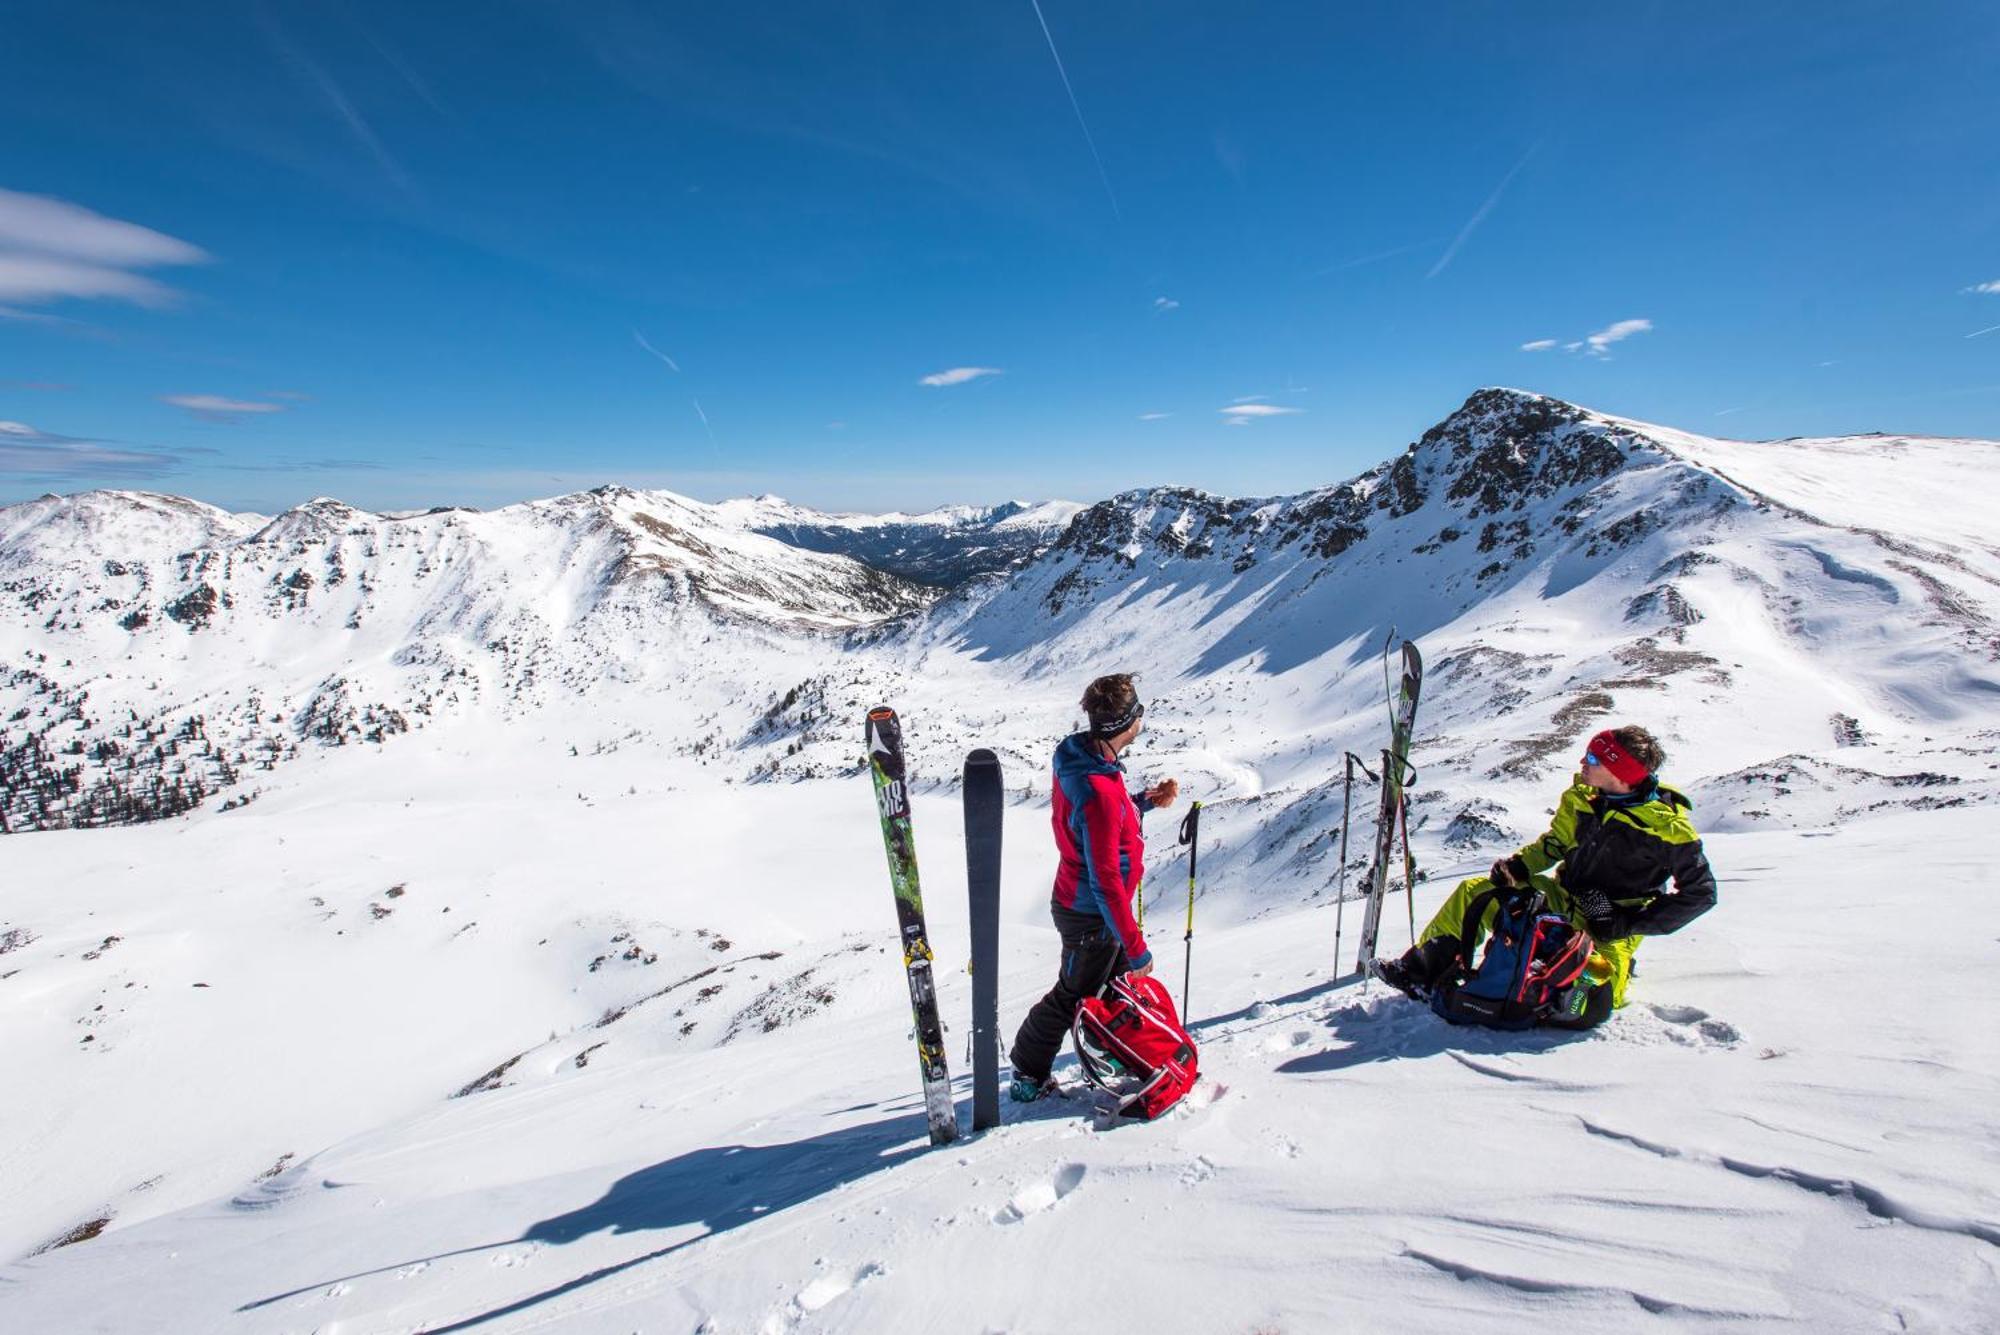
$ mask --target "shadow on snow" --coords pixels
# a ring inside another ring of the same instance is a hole
[[[1421,1003],[1397,997],[1386,1010],[1361,1004],[1345,1006],[1326,1017],[1327,1028],[1343,1045],[1289,1059],[1275,1068],[1286,1074],[1321,1074],[1379,1062],[1448,1055],[1485,1075],[1531,1083],[1551,1083],[1540,1077],[1497,1070],[1468,1059],[1476,1055],[1532,1054],[1590,1038],[1593,1032],[1542,1027],[1525,1030],[1506,1030],[1448,1023]]]
[[[466,1330],[526,1310],[619,1273],[655,1261],[691,1245],[807,1201],[923,1153],[928,1146],[926,1119],[920,1114],[894,1117],[785,1144],[706,1146],[622,1177],[595,1202],[532,1224],[519,1237],[406,1260],[340,1278],[323,1280],[245,1304],[238,1311],[254,1310],[337,1283],[408,1266],[523,1243],[566,1245],[602,1231],[615,1235],[702,1225],[705,1231],[644,1254],[604,1266],[486,1312],[425,1329],[434,1335]]]

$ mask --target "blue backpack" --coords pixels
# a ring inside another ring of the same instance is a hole
[[[1530,1029],[1545,1022],[1580,1029],[1600,1023],[1609,1015],[1610,987],[1591,984],[1584,971],[1596,944],[1590,935],[1553,910],[1539,890],[1495,888],[1476,894],[1467,905],[1455,966],[1431,990],[1430,1005],[1447,1022],[1514,1030]],[[1474,941],[1489,902],[1497,907],[1483,956],[1474,964]]]

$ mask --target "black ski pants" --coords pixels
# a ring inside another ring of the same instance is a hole
[[[1098,995],[1113,977],[1129,971],[1130,965],[1120,941],[1108,923],[1100,915],[1080,913],[1052,903],[1052,915],[1062,941],[1062,961],[1055,985],[1030,1011],[1020,1026],[1009,1057],[1016,1074],[1046,1080],[1069,1032],[1077,1009],[1086,998]]]

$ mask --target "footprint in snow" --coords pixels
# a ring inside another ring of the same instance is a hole
[[[816,1312],[824,1308],[859,1285],[885,1273],[885,1268],[877,1262],[869,1262],[852,1271],[832,1271],[818,1276],[804,1286],[794,1298],[793,1303],[800,1316]]]
[[[1286,1034],[1272,1035],[1266,1039],[1263,1045],[1266,1051],[1275,1053],[1289,1051],[1310,1044],[1315,1040],[1315,1035],[1309,1030],[1296,1030]]]
[[[1209,1181],[1216,1175],[1217,1167],[1206,1155],[1198,1155],[1181,1169],[1177,1179],[1182,1186],[1193,1187]]]
[[[1085,1166],[1079,1163],[1062,1165],[1051,1179],[1029,1183],[1016,1192],[1007,1204],[994,1214],[993,1221],[999,1224],[1019,1223],[1030,1216],[1050,1209],[1079,1186],[1085,1175]]]
[[[1742,1035],[1733,1025],[1713,1017],[1707,1012],[1695,1006],[1648,1003],[1646,1009],[1669,1027],[1663,1031],[1669,1040],[1691,1046],[1715,1046],[1732,1047],[1741,1041]]]

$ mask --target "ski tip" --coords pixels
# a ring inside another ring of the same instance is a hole
[[[977,748],[967,753],[965,764],[969,767],[977,765],[998,765],[999,761],[996,753],[989,748]]]
[[[866,717],[871,721],[890,721],[896,718],[895,710],[887,706],[877,706],[869,710]]]

